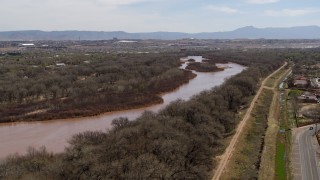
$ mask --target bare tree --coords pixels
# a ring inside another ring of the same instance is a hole
[[[292,109],[293,111],[293,116],[295,120],[297,128],[299,126],[297,118],[298,116],[299,106],[298,97],[297,93],[292,93],[290,94],[291,98]]]

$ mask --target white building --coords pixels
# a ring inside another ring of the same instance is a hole
[[[22,47],[35,47],[35,44],[31,43],[20,43],[19,46]]]

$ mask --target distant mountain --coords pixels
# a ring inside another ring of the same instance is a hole
[[[107,40],[115,38],[122,39],[156,39],[169,40],[189,38],[204,39],[258,39],[262,38],[269,39],[320,39],[320,27],[316,26],[306,26],[286,28],[256,28],[252,26],[248,26],[246,27],[240,28],[233,31],[219,32],[197,33],[193,34],[176,32],[161,32],[139,33],[129,33],[121,31],[104,32],[100,31],[49,31],[51,32],[34,30],[28,31],[14,31],[0,32],[0,41],[17,41],[40,40]]]

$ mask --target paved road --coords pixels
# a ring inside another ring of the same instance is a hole
[[[293,133],[294,135],[293,141],[292,156],[292,160],[294,179],[311,180],[320,180],[319,160],[319,153],[316,152],[319,151],[319,146],[316,141],[316,140],[313,136],[313,135],[315,131],[315,125],[310,125],[312,126],[303,127],[295,129]],[[313,126],[313,130],[308,129]]]

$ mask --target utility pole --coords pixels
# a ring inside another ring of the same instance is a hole
[[[317,133],[317,125],[319,121],[320,117],[320,108],[318,107],[314,108],[313,107],[310,111],[310,114],[314,124],[315,124],[315,130],[314,135],[318,134]]]
[[[317,123],[319,122],[319,118],[320,118],[319,112],[318,111],[316,120],[315,124],[316,126],[315,127],[315,131],[314,135],[317,135]]]

